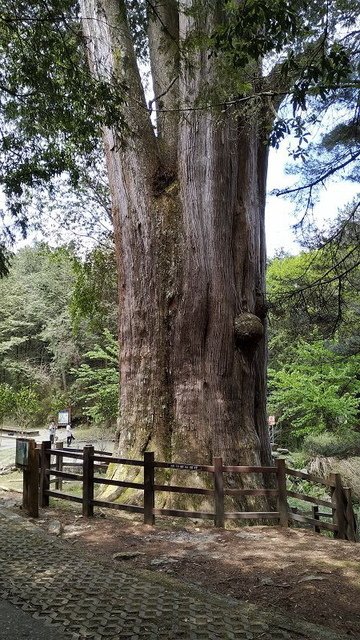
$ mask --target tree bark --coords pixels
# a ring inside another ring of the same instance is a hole
[[[150,18],[149,33],[150,55],[158,111],[157,132],[153,130],[142,91],[124,5],[117,0],[82,0],[82,13],[91,66],[98,76],[110,79],[126,77],[129,88],[123,111],[130,131],[119,134],[115,127],[103,129],[111,193],[119,275],[120,325],[119,330],[121,370],[119,451],[128,457],[139,457],[146,450],[153,450],[157,459],[193,462],[209,462],[214,455],[223,456],[227,464],[270,464],[270,452],[265,407],[266,330],[264,217],[267,150],[264,140],[265,116],[261,108],[247,118],[236,107],[200,108],[202,95],[216,82],[216,70],[212,59],[204,51],[172,56],[177,46],[185,52],[184,44],[197,22],[190,12],[182,11],[179,23],[173,0],[153,4],[155,13]],[[246,486],[262,486],[260,477],[252,476]],[[209,30],[215,18],[209,14],[206,19]]]

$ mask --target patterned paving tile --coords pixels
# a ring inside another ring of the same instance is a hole
[[[48,625],[57,626],[68,640],[275,640],[318,640],[318,634],[299,631],[294,634],[289,625],[279,625],[269,619],[269,615],[240,604],[232,606],[223,599],[153,574],[148,575],[144,572],[127,572],[103,564],[95,559],[79,556],[69,544],[50,536],[19,516],[11,515],[0,510],[0,596]]]

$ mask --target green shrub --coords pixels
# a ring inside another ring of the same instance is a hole
[[[6,383],[2,383],[0,386],[0,421],[1,421],[12,413],[16,403],[15,398],[15,394],[11,386]]]
[[[315,435],[309,435],[304,439],[303,446],[304,452],[310,456],[318,456],[343,458],[351,456],[356,456],[360,455],[360,433],[350,431],[345,434],[336,434],[325,432]]]
[[[75,403],[83,402],[82,410],[84,415],[88,416],[96,424],[111,425],[115,423],[118,413],[119,381],[118,358],[118,345],[117,341],[108,330],[104,330],[102,345],[95,344],[93,350],[86,353],[84,357],[88,359],[90,363],[82,363],[78,369],[72,371],[77,377],[76,382],[73,388],[73,399]]]
[[[321,341],[310,343],[301,340],[294,346],[291,360],[277,370],[269,369],[269,413],[277,416],[277,426],[281,433],[278,441],[292,448],[301,446],[302,440],[330,432],[339,433],[354,430],[358,423],[360,384],[358,373],[360,362],[358,355],[345,357],[337,352],[335,343],[330,346]]]

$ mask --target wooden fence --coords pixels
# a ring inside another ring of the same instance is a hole
[[[223,528],[226,520],[272,520],[284,527],[294,522],[311,526],[316,533],[324,530],[333,532],[335,538],[357,541],[357,530],[350,489],[342,486],[340,475],[334,474],[326,479],[288,468],[283,458],[276,459],[275,466],[225,466],[221,457],[214,458],[212,465],[205,465],[156,461],[152,452],[145,452],[143,460],[126,459],[117,457],[108,452],[97,451],[89,444],[82,449],[51,448],[50,442],[43,442],[37,456],[31,457],[36,468],[32,473],[28,469],[24,475],[24,506],[37,518],[34,494],[34,476],[39,478],[38,498],[42,507],[48,506],[50,497],[81,503],[84,517],[92,517],[96,506],[143,514],[144,523],[154,525],[156,516],[166,516],[201,519],[211,519],[216,527]],[[155,507],[156,494],[167,492],[206,496],[213,507],[211,511],[196,511]],[[205,473],[211,475],[211,480],[205,483],[209,488],[157,484],[156,469],[163,469]],[[225,511],[226,496],[263,496],[272,498],[276,509],[269,511]],[[143,497],[140,504],[127,504],[96,499],[95,490],[97,484],[137,490]],[[227,488],[226,474],[271,474],[274,488]],[[124,466],[141,467],[143,472],[143,482],[121,481],[98,475],[98,469],[111,463]],[[329,501],[287,489],[287,476],[323,486],[329,490]],[[287,498],[296,498],[312,505],[311,515],[290,508]],[[82,484],[82,496],[63,492],[63,481],[76,481]],[[69,460],[81,464],[79,473],[64,470]],[[328,508],[330,513],[319,511],[319,507]],[[30,490],[25,484],[32,478]]]

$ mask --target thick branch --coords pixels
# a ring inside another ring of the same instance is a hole
[[[115,133],[115,140],[121,133],[121,138],[128,137],[136,146],[140,157],[143,152],[144,165],[148,165],[149,156],[151,152],[155,153],[156,143],[151,121],[147,111],[144,93],[137,64],[134,47],[128,24],[125,5],[122,0],[81,0],[80,4],[82,15],[83,28],[86,40],[90,64],[95,75],[102,80],[107,80],[113,87],[118,85],[123,92],[126,86],[126,95],[122,110],[125,122],[129,129],[129,133],[126,137],[123,132],[118,131],[115,122],[112,128]]]
[[[175,173],[177,158],[178,116],[177,112],[178,100],[179,52],[179,35],[178,10],[176,0],[147,0],[149,24],[148,29],[150,57],[157,116],[157,133],[165,155],[164,159],[168,171]]]

